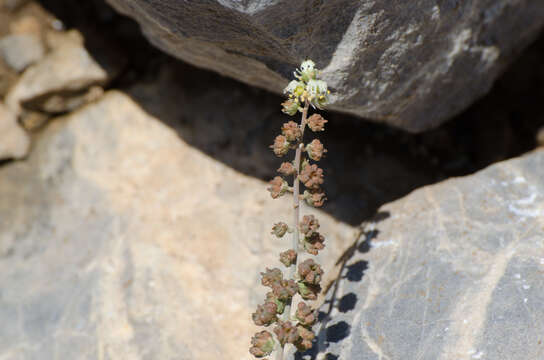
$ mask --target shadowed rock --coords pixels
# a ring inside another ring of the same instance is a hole
[[[163,50],[194,65],[216,71],[252,85],[279,92],[292,77],[291,71],[306,58],[312,58],[323,71],[323,76],[334,90],[331,108],[383,122],[412,131],[421,131],[435,126],[452,117],[488,91],[498,75],[523,47],[535,38],[544,23],[544,2],[531,0],[512,1],[494,0],[459,1],[455,0],[431,1],[369,1],[341,0],[319,1],[307,0],[185,1],[163,0],[107,0],[121,12],[136,19],[151,42]]]

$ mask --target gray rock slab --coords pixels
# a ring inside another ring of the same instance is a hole
[[[280,266],[277,254],[289,245],[269,234],[273,222],[290,220],[291,199],[271,200],[263,182],[236,172],[187,145],[173,130],[147,114],[125,94],[109,91],[97,102],[86,106],[64,118],[55,118],[39,137],[28,159],[0,167],[0,342],[0,358],[32,360],[65,359],[246,359],[251,335],[258,329],[251,322],[251,313],[267,291],[260,284],[259,272],[266,266]],[[354,237],[352,228],[320,213],[320,220],[328,242],[321,261],[328,270]]]
[[[331,108],[386,123],[412,131],[421,131],[438,125],[458,113],[487,92],[499,74],[518,52],[536,36],[544,23],[544,2],[531,0],[421,1],[336,0],[317,2],[309,0],[246,0],[177,1],[173,0],[107,0],[120,11],[136,19],[151,42],[163,50],[194,65],[213,70],[241,81],[279,93],[292,77],[292,70],[307,58],[312,58],[323,71],[323,76],[334,90]]]
[[[366,232],[343,267],[340,280],[328,295],[328,303],[322,307],[326,320],[317,327],[320,334],[318,359],[379,359],[398,360],[411,359],[432,360],[471,359],[535,360],[544,358],[544,241],[543,233],[544,219],[544,151],[540,150],[520,158],[496,164],[473,175],[422,188],[404,198],[379,209],[382,220],[367,225]]]
[[[5,62],[12,68],[20,73],[30,65],[42,59],[45,54],[45,49],[40,39],[34,35],[28,34],[20,34],[16,35],[9,35],[0,39],[0,54]]]

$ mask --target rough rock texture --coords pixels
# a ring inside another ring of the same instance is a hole
[[[52,121],[40,138],[28,160],[9,164],[0,169],[0,318],[5,325],[0,326],[0,358],[33,359],[246,359],[251,334],[255,329],[251,324],[250,313],[266,291],[259,284],[258,271],[268,264],[278,264],[277,253],[286,243],[269,235],[273,220],[288,220],[289,198],[273,201],[265,190],[265,184],[234,171],[185,144],[173,130],[146,114],[126,95],[110,91],[97,103],[88,105],[65,118]],[[322,225],[328,237],[324,262],[329,269],[347,244],[353,241],[353,229],[321,214]]]
[[[11,35],[0,39],[0,54],[4,60],[10,67],[19,72],[24,70],[30,65],[40,60],[45,55],[45,49],[40,39],[35,36],[28,34],[22,34],[20,35]]]
[[[540,150],[518,159],[499,163],[471,176],[451,180],[421,189],[402,199],[380,208],[381,220],[366,228],[367,243],[361,242],[345,265],[342,278],[336,289],[332,312],[329,304],[322,309],[331,316],[321,333],[321,355],[327,359],[399,360],[404,359],[439,360],[472,359],[536,360],[544,358],[544,245],[542,234],[544,219],[544,181],[542,177],[544,166],[544,151]]]
[[[75,45],[69,40],[66,45],[56,48],[38,63],[27,69],[6,96],[5,101],[12,111],[19,114],[22,106],[37,110],[46,112],[52,108],[56,110],[71,110],[69,106],[63,109],[60,100],[54,100],[54,105],[49,105],[47,101],[54,97],[58,98],[83,96],[91,85],[103,84],[107,79],[107,73],[100,66],[88,53],[83,46]]]
[[[193,1],[153,0],[107,0],[120,11],[135,18],[151,41],[163,50],[192,64],[217,71],[245,82],[278,92],[285,86],[294,67],[306,58],[313,58],[324,71],[323,75],[335,92],[331,108],[381,121],[413,131],[420,131],[437,125],[459,112],[476,99],[487,92],[496,77],[515,54],[535,37],[544,23],[544,2],[531,0],[419,1],[365,1],[345,0],[323,1],[253,0],[241,1],[227,0]]]
[[[27,155],[29,149],[30,143],[29,137],[23,129],[18,125],[16,117],[6,106],[0,103],[0,160],[9,159],[20,159]]]

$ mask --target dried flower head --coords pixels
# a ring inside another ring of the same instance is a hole
[[[290,249],[281,253],[280,254],[280,262],[281,262],[287,267],[288,267],[296,263],[297,257],[297,253],[292,249]]]
[[[324,244],[325,239],[324,238],[321,234],[317,233],[314,233],[310,236],[305,238],[304,241],[304,247],[307,252],[313,255],[317,255],[320,250],[324,249],[325,245]]]
[[[294,175],[296,172],[296,170],[292,163],[288,162],[283,162],[280,167],[277,171],[281,174],[287,176]]]
[[[272,285],[272,292],[279,300],[284,301],[291,299],[298,291],[298,286],[294,280],[290,279],[291,280],[282,280],[273,284]]]
[[[314,215],[304,215],[299,225],[299,228],[302,234],[303,234],[307,237],[310,236],[319,229],[320,226],[318,221],[315,217]]]
[[[301,325],[306,326],[311,326],[316,322],[317,318],[316,312],[310,308],[307,304],[303,302],[299,302],[297,306],[297,310],[295,315]]]
[[[274,223],[271,234],[275,235],[275,236],[280,238],[283,237],[288,230],[288,225],[283,222],[279,222],[275,224]]]
[[[281,270],[277,268],[270,269],[268,268],[267,267],[266,272],[261,272],[261,283],[263,286],[272,287],[273,285],[274,284],[283,280],[283,274]]]
[[[311,115],[307,120],[308,127],[313,131],[316,132],[320,131],[324,131],[324,126],[328,121],[325,119],[320,115],[316,113],[316,114]]]
[[[314,285],[306,284],[302,282],[298,282],[298,291],[301,296],[304,300],[315,300],[317,299],[317,295],[320,293],[321,289],[319,285]]]
[[[274,327],[274,332],[281,346],[283,346],[288,343],[292,343],[293,344],[299,340],[299,335],[296,327],[289,321],[283,321],[279,320],[275,328]]]
[[[277,320],[277,316],[276,316],[278,308],[276,302],[266,302],[262,305],[258,305],[256,312],[252,314],[252,318],[255,324],[259,326],[268,326],[272,323]]]
[[[311,159],[318,162],[327,151],[324,147],[322,143],[317,139],[314,139],[312,142],[307,145],[305,149]]]
[[[267,331],[262,331],[255,334],[251,341],[252,346],[249,351],[252,355],[259,358],[266,356],[270,354],[274,348],[275,343],[271,333]]]
[[[269,147],[273,149],[273,151],[277,157],[281,157],[287,154],[290,148],[290,144],[286,137],[282,135],[278,135],[274,140],[274,144]]]
[[[304,327],[299,325],[298,327],[297,325],[297,330],[299,337],[298,341],[295,344],[298,350],[303,351],[309,350],[312,346],[312,342],[315,338],[315,334],[310,330]]]
[[[306,201],[308,205],[315,207],[321,207],[326,199],[325,193],[322,190],[318,189],[319,190],[305,191],[304,192],[302,198]]]
[[[266,302],[272,302],[276,304],[277,308],[277,312],[278,314],[282,314],[284,310],[285,306],[285,302],[284,302],[277,297],[273,292],[268,292],[266,295],[265,303]]]
[[[301,279],[304,283],[309,284],[317,285],[320,283],[322,274],[324,273],[320,265],[316,263],[313,259],[308,259],[298,265],[298,273]]]
[[[283,195],[290,190],[290,189],[286,181],[281,178],[280,176],[276,176],[274,179],[269,182],[270,186],[268,190],[270,193],[272,198],[277,198]]]
[[[302,181],[307,188],[314,189],[318,189],[320,185],[324,182],[323,177],[323,170],[313,163],[312,165],[308,165],[304,167],[299,176],[300,181]]]
[[[301,137],[302,136],[302,132],[298,124],[292,121],[283,124],[282,129],[282,133],[289,142],[294,142],[298,141]]]

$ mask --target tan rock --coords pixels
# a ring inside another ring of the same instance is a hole
[[[249,315],[264,296],[258,273],[268,266],[279,266],[278,253],[287,247],[290,239],[277,240],[270,233],[273,222],[290,220],[290,199],[271,200],[265,183],[237,172],[189,146],[170,128],[145,113],[127,96],[111,91],[98,101],[52,123],[41,136],[28,162],[21,166],[5,166],[0,171],[0,243],[10,256],[0,260],[0,287],[5,290],[0,298],[0,309],[25,308],[18,321],[26,325],[22,332],[4,333],[0,357],[24,348],[23,359],[37,358],[54,351],[59,358],[67,359],[83,353],[91,358],[126,359],[248,359],[249,338],[256,329]],[[328,240],[321,261],[327,271],[353,239],[353,229],[319,212],[322,229]]]
[[[36,36],[40,36],[42,28],[40,22],[33,16],[26,15],[18,19],[14,19],[9,25],[11,34],[32,34]]]
[[[11,110],[18,114],[24,102],[31,101],[38,98],[43,99],[49,96],[63,92],[69,92],[80,91],[94,85],[104,83],[107,78],[107,73],[92,58],[84,48],[80,46],[67,45],[54,50],[45,57],[38,63],[32,66],[25,71],[19,80],[6,96],[6,103]]]
[[[28,152],[30,144],[30,139],[26,133],[17,123],[15,115],[10,111],[8,110],[6,106],[0,103],[0,160],[9,159],[17,159],[25,157]]]

